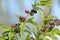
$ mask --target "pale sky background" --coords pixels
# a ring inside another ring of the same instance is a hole
[[[25,9],[31,10],[32,6],[30,5],[35,1],[33,0],[2,0],[2,8],[5,9],[3,10],[7,12],[3,14],[6,16],[7,16],[7,17],[6,21],[7,19],[7,24],[10,25],[16,23],[18,19],[17,20],[16,14],[21,15],[27,16],[26,15],[24,11],[27,10]],[[53,0],[52,11],[52,15],[54,15],[58,17],[60,20],[60,0]],[[37,13],[35,17],[36,17],[40,14]],[[5,17],[3,15],[1,16],[3,17]],[[0,6],[1,6],[1,5],[0,4]],[[1,10],[1,9],[0,8],[0,10]],[[48,10],[48,9],[47,8],[47,10]],[[1,15],[1,12],[0,14]],[[4,20],[3,19],[3,21],[4,21]],[[5,18],[4,18],[4,19],[5,19]]]

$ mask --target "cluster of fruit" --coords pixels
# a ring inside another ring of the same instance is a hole
[[[25,10],[25,13],[30,14],[32,16],[33,16],[35,12],[36,15],[37,11],[32,9],[31,11],[27,10]]]
[[[12,27],[15,28],[14,32],[18,33],[20,31],[18,30],[17,30],[20,24],[19,23],[17,24],[13,24]],[[25,13],[30,14],[31,16],[35,15],[33,14],[38,12],[35,10],[31,10],[31,12],[28,11],[30,10],[25,10]],[[22,22],[25,22],[26,21],[26,17],[22,16],[19,16],[19,20]]]
[[[31,14],[29,15],[33,16],[35,12],[36,15],[37,11],[35,10],[30,10],[32,11],[26,10],[25,11],[26,14]],[[26,17],[22,16],[19,17],[19,18],[21,22],[24,22],[26,19]]]
[[[13,32],[18,33],[20,32],[20,26],[19,28],[20,24],[14,24],[13,23],[12,28],[14,28]]]
[[[60,20],[56,19],[53,21],[51,21],[48,23],[49,25],[45,27],[41,28],[42,33],[43,32],[46,32],[49,28],[50,31],[55,27],[56,24],[56,26],[60,25]],[[51,27],[49,27],[49,26],[50,26]],[[51,30],[50,30],[50,29],[51,29]]]

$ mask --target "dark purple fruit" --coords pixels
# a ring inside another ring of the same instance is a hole
[[[29,13],[31,16],[35,15],[33,14],[38,12],[36,10],[31,10],[31,12]]]
[[[31,40],[34,40],[33,36],[32,38],[31,36]]]
[[[29,13],[29,10],[25,10],[25,13]]]
[[[13,24],[12,27],[15,28],[21,24]]]
[[[54,25],[54,22],[49,22],[50,25]]]
[[[30,12],[37,13],[37,11],[35,10],[30,10],[32,11]]]
[[[41,28],[42,33],[43,32],[46,32],[47,31],[47,27],[45,27]]]
[[[21,22],[24,22],[26,19],[26,17],[20,16],[19,18]]]
[[[17,24],[13,24],[12,27],[15,28],[19,25]]]

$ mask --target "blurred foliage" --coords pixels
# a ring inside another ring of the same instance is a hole
[[[60,22],[60,20],[56,20],[58,18],[54,16],[50,15],[50,12],[49,15],[43,16],[44,13],[43,13],[43,10],[37,6],[45,6],[45,5],[50,5],[51,4],[51,1],[50,0],[47,0],[47,1],[39,1],[39,2],[36,2],[36,0],[35,1],[32,8],[32,11],[30,12],[29,11],[25,11],[27,13],[28,16],[29,17],[29,14],[32,17],[28,18],[28,19],[26,17],[23,17],[23,16],[18,16],[18,15],[16,15],[19,18],[19,23],[12,25],[10,28],[9,26],[0,26],[1,29],[4,30],[5,32],[2,33],[2,36],[0,36],[0,40],[18,40],[18,38],[14,35],[19,34],[20,37],[21,38],[21,40],[31,40],[32,39],[32,40],[58,40],[57,37],[55,35],[56,34],[60,36],[60,30],[58,28],[55,28],[56,25],[60,25],[59,21]],[[33,15],[37,13],[37,11],[40,12],[40,14],[42,14],[43,17],[42,22],[44,23],[40,26],[34,21],[34,16]],[[31,28],[28,26],[32,24],[32,27],[34,26],[35,28]],[[24,36],[24,33],[26,33],[26,35]],[[26,25],[26,24],[29,24],[29,25]],[[52,22],[50,23],[50,22]],[[26,28],[28,28],[26,29]],[[26,19],[27,19],[27,20]],[[26,36],[26,37],[25,37]]]

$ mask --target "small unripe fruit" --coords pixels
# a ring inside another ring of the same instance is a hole
[[[43,32],[46,32],[47,31],[47,27],[45,27],[41,28],[42,33]]]
[[[17,23],[19,24],[14,24],[13,23],[12,28],[15,28],[19,26],[21,24]]]
[[[24,22],[26,19],[26,17],[20,16],[19,18],[21,22]]]
[[[25,10],[25,13],[29,14],[29,10]]]
[[[12,27],[15,28],[19,25],[17,24],[13,24]]]

